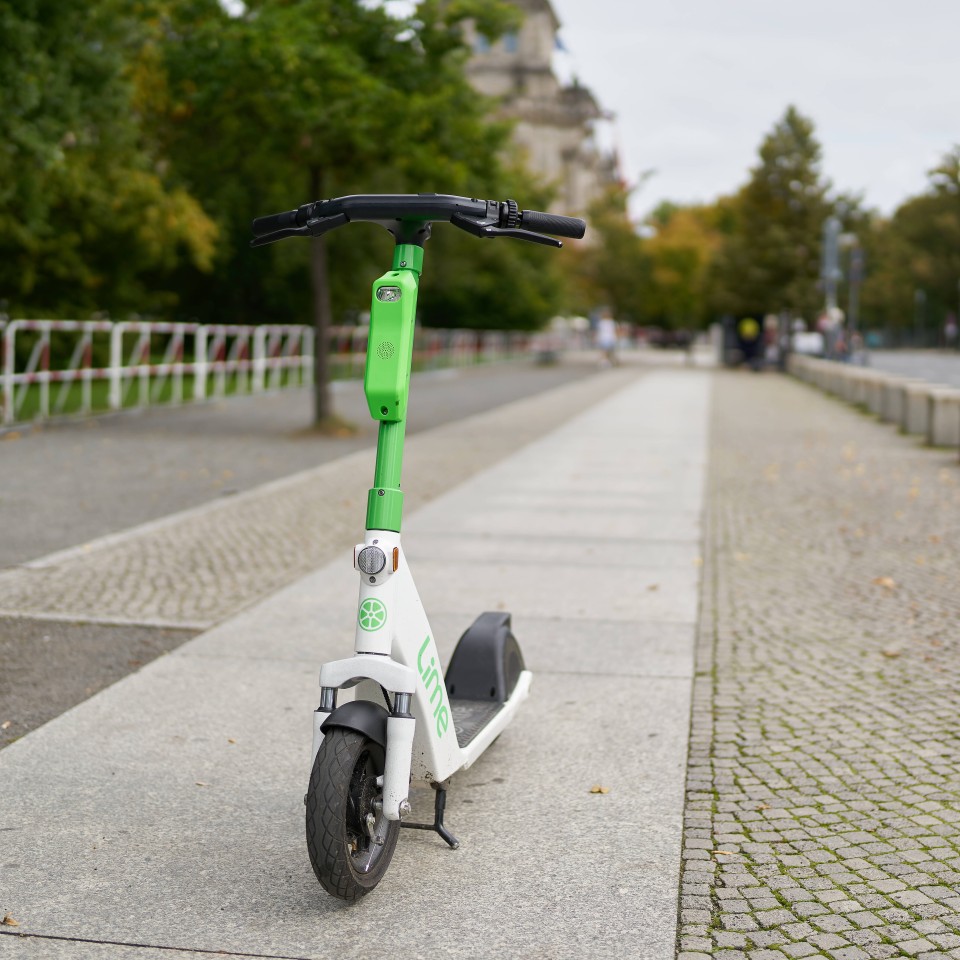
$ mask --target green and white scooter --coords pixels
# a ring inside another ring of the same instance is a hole
[[[353,902],[374,888],[388,868],[402,827],[434,830],[454,849],[460,844],[444,826],[445,785],[457,771],[470,767],[508,724],[529,692],[531,677],[511,628],[510,613],[483,612],[460,639],[444,674],[435,641],[402,549],[400,535],[403,497],[400,480],[419,281],[432,222],[445,221],[480,238],[510,237],[558,247],[563,245],[549,234],[580,239],[586,227],[582,220],[517,208],[515,201],[487,201],[447,195],[356,195],[306,204],[295,210],[254,220],[254,247],[290,237],[316,237],[354,221],[380,223],[396,240],[392,269],[374,282],[364,388],[371,415],[379,424],[374,484],[368,495],[365,540],[354,548],[353,563],[360,576],[354,656],[322,665],[320,705],[313,715],[313,767],[305,800],[307,845],[314,872],[327,892]],[[425,782],[436,789],[433,824],[409,822],[411,780]]]

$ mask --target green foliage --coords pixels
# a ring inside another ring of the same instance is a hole
[[[319,197],[361,192],[444,192],[495,196],[504,179],[499,156],[510,133],[506,125],[489,122],[490,104],[469,86],[461,69],[466,55],[459,23],[467,16],[481,16],[483,29],[493,32],[511,24],[516,11],[502,3],[424,1],[411,19],[399,20],[350,0],[295,0],[251,3],[243,17],[229,17],[215,0],[173,3],[158,20],[155,46],[140,58],[155,64],[143,95],[165,153],[220,226],[223,238],[213,279],[184,271],[185,303],[206,319],[307,321],[311,308],[308,244],[282,244],[264,251],[247,248],[249,220],[255,215],[291,207]],[[368,282],[389,264],[389,237],[377,228],[353,228],[328,243],[333,320],[341,320],[367,308]],[[436,272],[432,241],[427,265],[437,279],[430,282],[441,306],[430,313],[434,321],[454,301],[458,322],[478,326],[488,314],[477,297],[455,289],[463,279],[473,282],[455,242],[440,253],[446,269]],[[521,286],[530,260],[519,254],[516,271],[509,257],[497,253],[500,282],[510,290],[519,307],[508,322],[530,323]],[[526,306],[537,309],[540,298],[532,296]]]
[[[647,299],[647,314],[652,322],[672,329],[688,329],[700,327],[710,320],[708,274],[713,259],[721,245],[725,208],[722,201],[713,205],[681,207],[663,203],[649,219],[654,232],[645,245],[651,262],[651,287]]]
[[[736,315],[788,311],[811,316],[822,298],[818,292],[822,224],[832,209],[827,197],[829,186],[820,173],[821,147],[815,138],[813,123],[791,106],[760,145],[758,165],[751,170],[751,178],[730,202],[731,228],[710,268],[711,304],[716,312]]]
[[[586,313],[600,306],[608,307],[620,322],[641,323],[647,319],[652,266],[643,242],[628,216],[627,207],[630,191],[622,187],[612,187],[593,204],[589,212],[591,243],[580,251],[575,272],[580,300],[580,311]]]
[[[870,214],[855,228],[865,251],[866,273],[863,285],[862,312],[865,325],[891,332],[914,328],[918,319],[926,319],[929,342],[933,342],[933,326],[940,326],[948,313],[957,313],[958,285],[960,281],[960,146],[955,146],[929,174],[929,186],[923,194],[907,199],[889,219]],[[917,318],[917,295],[925,297],[924,318]]]
[[[156,281],[158,276],[185,259],[202,269],[209,267],[216,229],[190,194],[166,177],[160,159],[142,146],[138,118],[131,113],[132,87],[126,68],[126,52],[140,28],[120,3],[102,2],[88,7],[61,0],[0,0],[0,296],[18,313],[84,314],[94,309],[125,310],[169,303],[174,294]]]

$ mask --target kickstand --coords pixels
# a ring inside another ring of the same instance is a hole
[[[446,795],[446,789],[434,784],[435,796],[435,811],[434,822],[430,824],[417,823],[401,821],[400,826],[404,828],[433,831],[437,833],[452,849],[457,849],[460,844],[459,840],[451,834],[444,825],[444,815]]]

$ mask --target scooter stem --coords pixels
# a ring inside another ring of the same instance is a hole
[[[415,244],[397,243],[394,252],[393,269],[373,283],[370,327],[364,383],[364,389],[371,416],[380,422],[374,481],[375,486],[368,493],[366,528],[400,532],[403,498],[400,484],[419,280],[423,262],[423,249]]]

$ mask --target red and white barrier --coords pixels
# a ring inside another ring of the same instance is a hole
[[[158,403],[168,383],[171,387],[165,402],[179,404],[188,399],[184,378],[192,378],[192,400],[221,398],[228,392],[261,392],[287,386],[312,384],[314,375],[314,329],[303,325],[209,325],[144,321],[8,320],[0,316],[0,397],[3,425],[23,421],[28,392],[39,390],[35,417],[42,420],[65,412],[74,385],[80,383],[79,405],[73,411],[88,415],[94,408],[93,382],[107,381],[107,409],[115,410]],[[476,362],[502,360],[527,350],[528,335],[514,332],[416,328],[414,344],[415,369],[470,365]],[[368,326],[340,326],[328,330],[330,370],[337,376],[359,377],[363,376],[369,331]],[[65,339],[51,350],[53,336]],[[94,366],[95,358],[106,358],[106,365]]]
[[[93,381],[108,381],[108,409],[119,410],[131,405],[134,386],[138,407],[158,402],[168,380],[172,384],[168,402],[181,403],[185,400],[184,377],[193,376],[193,399],[218,398],[226,394],[228,378],[235,377],[234,389],[255,393],[282,386],[285,370],[294,374],[286,378],[289,385],[310,384],[313,378],[313,329],[302,325],[214,325],[137,321],[16,320],[0,324],[0,341],[3,424],[20,422],[29,390],[39,388],[36,416],[40,420],[64,412],[73,384],[82,384],[77,412],[88,415],[93,409]],[[62,334],[73,340],[55,353],[62,361],[55,367],[50,343],[54,334]],[[107,366],[93,366],[95,353],[108,356]],[[28,343],[18,364],[17,340]],[[163,350],[155,363],[155,350]]]

